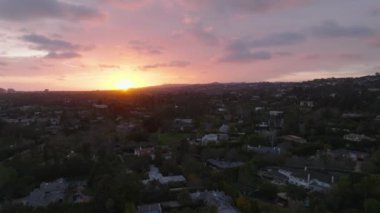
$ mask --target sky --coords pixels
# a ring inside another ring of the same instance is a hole
[[[185,84],[219,82],[301,81],[317,78],[344,77],[353,77],[373,74],[380,71],[380,0],[166,0],[0,0],[0,88],[14,88],[18,90],[80,90],[115,89],[127,87],[140,87],[164,84]]]

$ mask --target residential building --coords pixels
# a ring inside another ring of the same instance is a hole
[[[233,202],[231,198],[223,192],[219,191],[206,191],[202,192],[198,192],[192,193],[190,195],[193,201],[202,201],[208,205],[217,207],[216,208],[218,213],[238,213],[238,211],[232,204]]]

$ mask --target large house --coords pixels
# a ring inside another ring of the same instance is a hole
[[[348,134],[347,134],[343,136],[344,140],[355,142],[360,142],[364,140],[371,141],[376,141],[376,139],[366,136],[362,134],[361,135],[352,133]]]
[[[256,147],[248,145],[247,144],[246,149],[247,151],[256,152],[254,153],[263,154],[278,155],[282,154],[282,151],[280,147],[276,147],[260,146],[260,145]]]
[[[333,185],[335,181],[336,175],[331,175],[327,173],[318,172],[313,170],[309,170],[306,166],[305,169],[282,168],[276,167],[268,167],[268,168],[260,170],[258,173],[259,176],[266,179],[269,179],[272,183],[280,185],[286,184],[290,184],[302,187],[316,191],[321,191],[329,188]]]
[[[185,177],[181,175],[173,176],[163,176],[160,172],[158,168],[152,165],[151,165],[148,173],[149,179],[143,181],[144,184],[147,184],[152,181],[157,181],[162,184],[177,183],[186,182],[186,181]]]
[[[51,182],[45,182],[41,183],[39,187],[30,192],[28,196],[23,199],[23,204],[34,207],[43,207],[47,206],[52,203],[63,202],[79,203],[86,202],[90,201],[91,198],[83,194],[84,188],[86,184],[84,181],[79,181],[69,182],[62,178],[61,178]],[[69,188],[73,188],[70,192]]]
[[[156,158],[155,157],[155,148],[153,147],[141,148],[143,147],[137,147],[139,148],[135,148],[134,153],[135,156],[142,157],[150,157],[152,159]]]
[[[345,159],[354,161],[363,160],[369,156],[369,154],[368,153],[356,151],[344,149],[335,149],[337,150],[332,150],[327,152],[327,155],[335,159]]]
[[[309,189],[316,191],[321,191],[330,188],[335,181],[335,176],[324,173],[308,170],[306,166],[304,170],[300,169],[281,168],[277,171],[288,178],[288,183],[294,185],[300,186]]]
[[[219,160],[213,159],[209,159],[208,161],[207,159],[207,164],[212,167],[214,168],[221,169],[225,169],[236,168],[241,166],[245,163],[241,162],[234,162]]]
[[[233,202],[231,198],[223,192],[217,191],[205,191],[203,192],[199,192],[191,193],[190,197],[191,195],[192,200],[197,201],[202,201],[208,205],[217,207],[216,208],[218,213],[237,213],[238,211],[232,204]]]
[[[201,140],[202,145],[206,145],[210,143],[219,143],[219,139],[218,134],[207,134],[203,136]]]

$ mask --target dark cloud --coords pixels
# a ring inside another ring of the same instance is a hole
[[[77,52],[89,50],[93,47],[90,47],[74,44],[64,40],[58,39],[52,39],[42,35],[34,34],[29,34],[21,37],[22,40],[31,44],[33,45],[30,48],[43,51],[47,51],[48,53],[45,58],[62,59],[67,59],[71,58],[80,57],[81,55]]]
[[[254,12],[258,13],[263,12],[286,9],[294,7],[298,7],[306,4],[307,3],[311,2],[311,0],[194,0],[190,1],[186,0],[178,0],[181,4],[190,8],[200,8],[202,7],[211,8],[220,12],[236,12],[234,11],[242,12],[240,11],[247,12]]]
[[[371,37],[368,41],[368,44],[373,47],[380,47],[380,36],[376,36],[372,38]]]
[[[294,54],[290,52],[276,52],[273,54],[277,56],[284,57],[293,56]]]
[[[337,53],[339,54],[333,53],[335,54],[327,54],[323,55],[317,54],[309,54],[305,55],[300,59],[309,60],[345,60],[350,61],[357,60],[361,60],[364,58],[363,55],[359,54],[349,53]]]
[[[344,26],[340,25],[333,21],[326,21],[320,25],[312,28],[312,31],[315,36],[327,38],[331,38],[352,37],[365,37],[370,36],[375,34],[375,31],[369,27],[356,25],[354,26]]]
[[[79,20],[98,19],[103,17],[102,13],[96,9],[88,7],[83,5],[77,4],[73,4],[62,1],[56,0],[0,0],[0,19],[12,21],[26,21],[40,19],[58,19],[73,20],[77,21]]]
[[[274,34],[264,38],[258,39],[238,39],[231,42],[226,46],[225,53],[219,60],[221,62],[249,62],[261,60],[268,60],[275,56],[289,56],[293,53],[285,52],[277,52],[273,54],[269,52],[263,51],[254,51],[255,48],[264,48],[282,46],[290,45],[294,45],[302,42],[306,40],[306,38],[304,35],[297,33],[281,33],[279,34]]]
[[[162,48],[157,46],[152,45],[147,42],[138,40],[130,40],[128,46],[129,44],[129,48],[130,48],[141,54],[150,54],[155,55],[162,54]]]
[[[288,33],[282,33],[270,35],[264,38],[255,40],[250,40],[244,41],[245,45],[246,45],[251,48],[252,48],[272,47],[277,46],[292,45],[300,43],[306,40],[306,38],[303,34],[290,32]]]
[[[219,59],[219,62],[249,62],[258,61],[269,60],[272,58],[272,54],[269,52],[264,51],[260,51],[254,52],[247,49],[243,49],[237,50],[236,48],[236,50],[228,52],[228,53]]]
[[[49,52],[45,57],[45,58],[54,59],[67,59],[81,57],[81,55],[79,53],[75,52]]]
[[[123,6],[125,8],[130,8],[132,9],[143,6],[149,1],[147,0],[101,0],[104,2],[114,4],[118,6]]]
[[[68,50],[78,50],[82,48],[80,45],[76,45],[66,41],[58,39],[51,39],[47,37],[41,35],[35,34],[29,34],[21,37],[21,39],[34,45],[33,48],[39,50],[57,51]]]
[[[219,44],[219,40],[215,33],[213,31],[212,27],[206,27],[201,23],[199,22],[185,21],[185,29],[177,32],[173,35],[180,37],[187,37],[195,40],[199,43],[210,46],[218,45]]]
[[[376,9],[372,9],[370,12],[371,15],[374,16],[380,16],[380,8],[374,8]]]
[[[8,63],[4,62],[1,62],[0,60],[0,66],[8,66]]]
[[[219,44],[219,41],[217,37],[212,31],[211,29],[208,29],[199,24],[195,24],[186,30],[187,35],[188,34],[197,40],[201,43],[207,45],[215,45]]]
[[[190,62],[186,61],[171,61],[173,62],[165,63],[159,63],[155,64],[145,65],[141,67],[140,68],[140,69],[145,71],[148,70],[162,68],[183,68],[189,66],[190,66]]]

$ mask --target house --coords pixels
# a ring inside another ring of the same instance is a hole
[[[270,127],[268,122],[260,122],[260,123],[256,125],[256,129],[259,130],[269,130]]]
[[[371,141],[376,141],[376,139],[372,138],[369,137],[362,134],[361,135],[352,133],[348,134],[347,134],[343,136],[344,140],[355,142],[360,142],[364,140]]]
[[[226,134],[229,133],[230,129],[229,125],[224,124],[219,128],[219,132],[222,133]]]
[[[184,130],[191,129],[193,126],[193,120],[191,119],[179,119],[179,118],[174,120],[174,124],[175,128],[181,131],[186,131]]]
[[[251,151],[259,154],[263,154],[278,155],[282,154],[281,149],[280,147],[274,147],[260,146],[260,145],[256,147],[248,145],[245,147],[247,151]]]
[[[314,106],[314,102],[312,101],[301,101],[300,103],[300,107],[307,108],[313,108]]]
[[[327,155],[335,159],[346,159],[350,160],[355,161],[363,160],[369,156],[369,154],[367,153],[356,151],[344,149],[338,149],[330,151],[329,152],[328,150]]]
[[[29,206],[38,207],[44,207],[52,203],[59,202],[63,202],[65,197],[65,193],[69,185],[63,178],[61,178],[53,182],[45,182],[41,183],[39,188],[34,189],[28,196],[24,198],[24,204]]]
[[[263,107],[255,107],[255,112],[260,112],[266,109]]]
[[[205,145],[211,143],[219,143],[219,139],[217,134],[206,134],[206,135],[202,137],[201,141],[202,145]]]
[[[140,157],[150,157],[152,159],[156,158],[155,157],[155,148],[153,147],[142,148],[141,145],[139,148],[135,148],[134,151],[134,155]]]
[[[300,137],[293,135],[284,135],[286,136],[282,136],[279,138],[285,141],[288,142],[303,144],[307,143],[307,140],[301,137]]]
[[[327,173],[323,173],[311,170],[308,170],[306,166],[305,169],[280,168],[279,167],[278,172],[282,174],[288,178],[288,183],[294,185],[295,185],[316,191],[322,191],[327,189],[331,187],[335,182],[335,176]]]
[[[155,203],[157,204],[152,204],[142,205],[138,206],[137,209],[138,213],[161,213],[162,211],[161,204],[159,203]]]
[[[151,165],[148,173],[149,179],[143,180],[143,184],[147,184],[152,181],[157,181],[161,183],[162,184],[177,183],[186,182],[186,178],[185,177],[181,175],[173,176],[163,176],[160,172],[158,168],[152,165]]]
[[[288,183],[288,177],[285,175],[279,172],[277,168],[267,167],[269,168],[261,169],[258,173],[258,175],[263,178],[267,179],[271,181],[271,183],[278,185],[283,185],[287,183]]]
[[[233,202],[231,198],[223,192],[219,191],[205,191],[203,192],[199,192],[191,193],[190,196],[191,197],[193,201],[202,201],[208,205],[217,207],[216,208],[218,213],[238,213],[238,211],[232,204]]]
[[[209,159],[208,161],[207,159],[207,164],[211,166],[212,167],[219,169],[225,169],[236,168],[241,166],[245,163],[241,162],[234,162],[219,160],[213,159]]]
[[[365,117],[360,113],[344,113],[342,116],[342,118],[351,119],[359,119]]]

